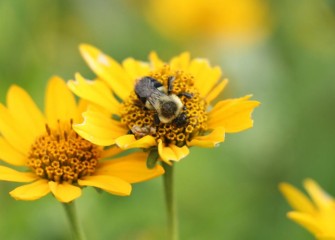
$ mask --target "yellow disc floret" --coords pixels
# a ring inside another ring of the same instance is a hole
[[[36,174],[42,178],[61,183],[63,182],[76,183],[78,179],[84,176],[92,175],[95,172],[101,152],[101,148],[80,137],[77,133],[72,130],[72,121],[65,123],[58,123],[58,126],[54,129],[52,129],[46,124],[46,133],[38,138],[36,140],[32,145],[28,157],[28,165]]]
[[[186,115],[186,124],[182,126],[178,126],[172,122],[165,123],[161,122],[158,124],[155,123],[155,114],[157,114],[156,109],[148,109],[139,99],[134,90],[127,99],[123,103],[121,107],[121,122],[126,125],[131,132],[138,139],[144,136],[149,135],[154,136],[158,142],[159,138],[163,143],[168,144],[172,143],[178,146],[183,146],[195,136],[200,135],[207,130],[207,115],[206,111],[207,105],[206,101],[201,96],[194,84],[194,78],[193,76],[182,71],[175,71],[170,69],[169,65],[165,65],[161,69],[152,72],[147,75],[158,81],[168,90],[168,79],[174,76],[173,87],[171,93],[179,97],[184,107],[182,113]],[[182,95],[186,92],[188,96]]]

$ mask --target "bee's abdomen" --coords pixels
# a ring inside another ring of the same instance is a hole
[[[178,111],[178,107],[176,103],[172,101],[161,102],[161,115],[166,118],[170,119],[175,117],[176,112]]]

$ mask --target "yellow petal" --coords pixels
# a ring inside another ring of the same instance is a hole
[[[163,146],[163,144],[161,140],[158,140],[158,150],[160,158],[165,162],[169,164],[172,163],[169,161],[178,161],[185,157],[189,154],[189,150],[187,146],[180,147],[176,147],[178,146],[172,144],[166,147],[167,146]]]
[[[64,122],[64,121],[68,122],[71,119],[76,119],[76,110],[77,108],[75,99],[73,94],[71,93],[63,79],[59,77],[55,76],[50,79],[48,83],[47,88],[45,99],[45,110],[49,126],[53,127],[57,126],[58,121]]]
[[[230,99],[222,101],[215,105],[214,107],[208,115],[208,125],[209,129],[214,129],[218,127],[224,127],[227,133],[231,133],[238,132],[244,130],[253,126],[253,120],[251,119],[251,115],[255,107],[257,107],[260,103],[256,101],[247,100],[252,96],[249,95],[244,97],[235,99]]]
[[[57,182],[49,181],[49,184],[48,182],[51,191],[55,197],[58,201],[67,203],[72,201],[81,196],[82,191],[81,188],[78,187],[73,185],[66,182],[61,183],[61,184]]]
[[[146,76],[147,76],[150,71],[150,67],[148,63],[134,60],[133,58],[127,58],[122,62],[123,67],[133,81],[133,85],[135,84],[135,80],[141,77]]]
[[[88,176],[81,178],[83,179],[78,180],[78,183],[82,186],[91,186],[103,189],[103,190],[112,194],[123,196],[127,196],[130,195],[131,191],[131,185],[127,182],[119,178],[110,176],[100,175],[96,175],[98,176]]]
[[[75,76],[76,81],[72,80],[68,81],[68,86],[75,94],[84,99],[97,105],[102,107],[107,110],[111,113],[117,113],[120,105],[113,95],[111,91],[105,83],[99,80],[95,80],[93,81],[85,79],[78,73]]]
[[[208,103],[212,102],[223,90],[227,84],[228,83],[228,79],[223,79],[225,80],[221,81],[218,85],[214,86],[214,88],[209,92],[205,98],[205,99],[207,102]]]
[[[314,206],[310,200],[300,191],[291,185],[287,183],[282,183],[278,186],[280,190],[291,206],[294,209],[298,211],[307,213],[311,214],[315,214],[316,210]]]
[[[211,67],[209,63],[206,59],[197,58],[197,59],[192,60],[189,67],[189,71],[195,78],[195,85],[198,89],[202,97],[205,97],[215,85],[219,80],[221,76],[221,69],[218,67]]]
[[[36,137],[45,132],[45,119],[41,112],[36,105],[32,99],[25,90],[17,86],[13,85],[10,88],[7,95],[7,104],[8,110],[13,118],[17,129],[19,129],[21,133],[23,133],[28,142],[31,143],[35,140]]]
[[[140,148],[148,148],[156,145],[157,144],[155,138],[151,136],[148,135],[137,140],[136,139],[133,134],[128,134],[118,137],[115,141],[115,142],[119,147],[123,149]]]
[[[34,182],[33,183],[24,185],[17,188],[10,192],[10,195],[16,199],[17,200],[36,200],[48,194],[50,191],[47,180],[43,179]]]
[[[316,182],[311,179],[306,179],[304,182],[304,186],[307,191],[313,200],[316,205],[319,209],[327,209],[332,202],[334,202],[334,199],[323,190]]]
[[[297,212],[290,212],[287,214],[288,218],[289,218],[293,220],[305,228],[312,233],[316,235],[321,233],[321,229],[318,227],[318,223],[317,220],[310,215],[308,214]]]
[[[18,126],[13,118],[10,114],[8,110],[1,103],[0,106],[0,133],[8,142],[14,148],[18,151],[23,154],[26,154],[29,150],[31,146],[32,142],[28,140],[30,139],[28,135],[25,131],[21,130],[21,132],[18,128]]]
[[[22,166],[26,164],[26,156],[15,149],[7,142],[4,138],[0,137],[0,159],[10,164],[18,166]]]
[[[115,144],[115,139],[126,134],[127,130],[120,125],[120,123],[108,117],[106,114],[88,109],[88,111],[83,114],[84,122],[80,124],[74,124],[73,129],[82,137],[95,144],[102,146],[107,146]]]
[[[164,64],[164,63],[158,56],[156,52],[151,52],[149,55],[149,59],[153,69],[157,69],[161,68]]]
[[[10,168],[4,166],[0,166],[0,179],[5,181],[18,182],[31,182],[37,179],[38,179],[37,175],[33,173],[29,172],[20,172]]]
[[[178,56],[171,59],[170,64],[172,70],[184,70],[188,68],[190,63],[190,53],[188,52],[184,52]]]
[[[80,44],[80,51],[83,57],[90,67],[100,78],[104,80],[121,99],[126,99],[129,95],[130,91],[132,91],[134,87],[133,85],[134,79],[131,79],[130,77],[119,64],[113,59],[106,55],[98,49],[90,45],[86,44]]]
[[[329,236],[326,234],[318,234],[316,237],[317,240],[335,240],[335,236]]]
[[[214,129],[210,134],[203,136],[198,136],[194,138],[189,142],[186,144],[189,146],[197,146],[209,148],[216,147],[219,143],[224,141],[225,137],[225,129],[221,127]]]
[[[142,152],[138,152],[136,153],[130,154],[126,156],[111,160],[106,161],[100,164],[98,171],[97,169],[97,174],[102,175],[108,175],[120,178],[130,183],[135,183],[148,180],[154,178],[163,174],[165,170],[158,164],[152,169],[148,169],[146,165],[146,161],[149,154]]]
[[[81,98],[80,97],[79,101],[76,111],[76,116],[74,120],[74,123],[80,123],[84,121],[84,119],[82,115],[84,111],[85,112],[88,109],[89,103],[88,101]]]
[[[109,148],[104,150],[101,155],[101,157],[102,159],[110,157],[112,157],[119,154],[123,152],[124,150],[115,145],[113,145],[113,146]]]
[[[170,148],[174,153],[176,157],[175,160],[171,159],[171,160],[176,161],[178,161],[185,157],[189,154],[189,148],[187,146],[179,147],[175,145],[172,144],[168,146],[170,147]]]

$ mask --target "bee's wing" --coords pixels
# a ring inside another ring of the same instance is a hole
[[[155,89],[154,88],[151,92],[150,96],[147,99],[149,102],[157,112],[160,112],[161,107],[160,104],[161,106],[161,102],[165,97],[166,95],[159,91],[160,90]]]
[[[135,92],[138,96],[140,98],[147,98],[150,94],[150,88],[148,87],[148,83],[143,81],[139,81],[135,86]]]
[[[149,77],[144,77],[137,82],[135,86],[135,91],[137,95],[141,98],[148,98],[152,93],[152,91],[157,90],[157,89],[158,86],[155,85],[159,84],[161,85],[158,81]]]

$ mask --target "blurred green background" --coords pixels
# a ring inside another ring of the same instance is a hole
[[[147,20],[145,1],[75,1],[22,1],[0,0],[0,101],[4,104],[6,92],[11,84],[17,84],[25,88],[42,108],[46,83],[49,77],[56,74],[66,79],[72,79],[76,71],[87,77],[94,76],[81,58],[77,46],[82,42],[93,44],[119,61],[129,56],[146,61],[149,52],[154,49],[165,61],[185,50],[189,50],[193,57],[207,57],[213,65],[219,65],[230,80],[228,87],[219,98],[236,97],[251,93],[263,104],[254,111],[254,128],[242,133],[227,136],[225,143],[214,149],[192,149],[190,156],[176,165],[176,183],[181,239],[201,240],[205,239],[250,240],[270,239],[275,240],[291,239],[304,240],[315,239],[306,230],[287,219],[285,213],[291,209],[278,191],[278,182],[287,181],[302,189],[301,181],[309,176],[320,183],[331,195],[335,195],[335,2],[330,0],[303,0],[263,1],[268,10],[268,19],[264,22],[265,34],[256,40],[249,40],[245,34],[242,39],[214,36],[199,32],[179,40],[163,35]],[[77,202],[80,219],[85,229],[88,239],[162,239],[165,235],[165,209],[161,178],[135,185],[131,197],[116,197],[105,193],[99,194],[93,189],[85,189],[83,195]],[[0,239],[70,239],[69,226],[61,205],[51,195],[34,202],[15,201],[7,193],[18,184],[0,182]]]

